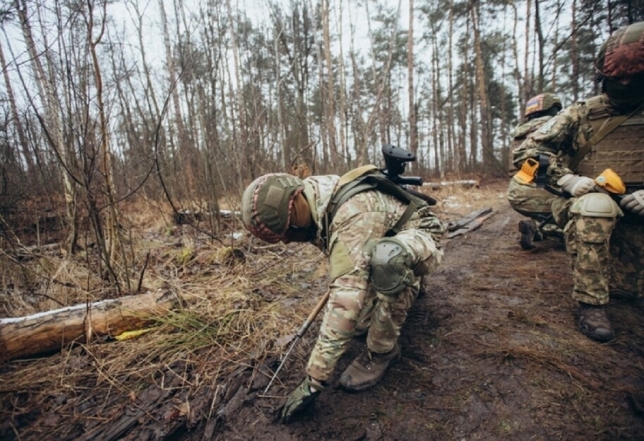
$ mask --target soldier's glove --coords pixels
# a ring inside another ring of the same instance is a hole
[[[568,193],[574,197],[579,197],[594,190],[595,188],[595,181],[591,178],[588,177],[570,174],[566,174],[559,179],[557,183],[562,189],[564,191]]]
[[[293,416],[309,406],[325,387],[323,384],[307,376],[289,397],[282,410],[282,422],[286,424],[290,422]]]
[[[638,190],[634,192],[623,197],[620,202],[620,206],[626,210],[638,215],[644,216],[644,190]]]

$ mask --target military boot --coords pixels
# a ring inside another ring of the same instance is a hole
[[[598,306],[586,304],[580,302],[577,312],[578,318],[578,326],[581,332],[588,337],[597,341],[604,342],[611,341],[614,337],[614,332],[607,314],[605,306]]]
[[[525,250],[530,250],[534,248],[533,240],[535,239],[535,235],[537,231],[537,226],[535,221],[531,219],[527,220],[523,220],[519,222],[519,231],[521,234],[520,243],[521,247]]]
[[[345,390],[354,392],[363,391],[377,384],[383,377],[390,366],[400,359],[401,353],[400,347],[397,343],[391,352],[381,354],[375,353],[365,350],[356,358],[342,374],[340,378],[340,384]]]

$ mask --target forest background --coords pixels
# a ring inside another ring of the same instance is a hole
[[[121,214],[127,204],[166,204],[176,215],[189,209],[210,215],[202,227],[214,239],[221,227],[220,208],[236,208],[243,186],[262,173],[306,169],[315,174],[340,173],[366,163],[381,163],[380,146],[391,143],[413,151],[418,157],[411,170],[427,180],[469,175],[504,176],[507,166],[509,134],[528,98],[540,92],[556,92],[566,105],[597,93],[592,62],[602,42],[615,28],[644,19],[643,0],[355,1],[340,0],[236,1],[124,0],[5,0],[0,3],[1,36],[0,43],[0,220],[4,249],[25,241],[16,231],[35,231],[30,240],[40,243],[48,241],[39,232],[53,212],[64,230],[64,249],[71,255],[90,244],[96,251],[95,271],[120,293],[133,291],[145,262],[127,245],[129,226]]]

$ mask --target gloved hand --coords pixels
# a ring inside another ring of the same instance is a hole
[[[626,210],[638,215],[644,216],[644,190],[638,190],[634,192],[623,197],[620,202],[620,206]]]
[[[591,178],[588,177],[570,174],[566,174],[559,179],[557,183],[563,190],[569,194],[574,197],[579,197],[595,189],[595,181]]]
[[[318,396],[325,386],[319,382],[314,380],[307,376],[289,397],[282,410],[282,422],[286,424],[290,422],[293,416],[307,407]]]

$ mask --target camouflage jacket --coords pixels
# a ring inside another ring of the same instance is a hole
[[[575,172],[567,167],[571,160],[592,136],[594,132],[589,117],[589,109],[586,102],[579,102],[565,109],[549,120],[537,130],[530,134],[515,152],[514,160],[519,166],[528,158],[537,158],[541,155],[550,156],[550,163],[547,173],[547,185],[557,189],[556,182],[561,176]],[[613,114],[620,115],[617,111],[613,109]],[[607,101],[604,95],[602,100]]]
[[[512,131],[510,135],[512,139],[510,147],[509,166],[509,173],[512,175],[518,170],[526,159],[524,153],[520,148],[523,142],[529,134],[535,131],[549,120],[552,116],[542,116],[544,117],[535,118],[524,122],[516,126]]]
[[[312,218],[317,228],[317,236],[311,242],[328,255],[331,267],[331,281],[351,269],[346,267],[346,259],[339,255],[334,255],[334,243],[341,232],[338,226],[333,222],[329,225],[325,225],[328,219],[326,215],[332,198],[337,190],[340,177],[336,175],[310,176],[304,180],[305,187],[304,194],[312,209]],[[386,226],[386,230],[393,227],[408,207],[393,196],[377,190],[369,190],[373,195],[372,199],[379,210],[391,213],[387,221],[391,224]],[[409,224],[414,225],[420,224],[438,239],[445,232],[445,227],[435,215],[430,211],[429,206],[416,212],[410,219]],[[359,214],[365,207],[353,206],[353,198],[345,202],[349,209]],[[368,230],[356,228],[355,235]],[[418,222],[421,217],[424,221]]]

